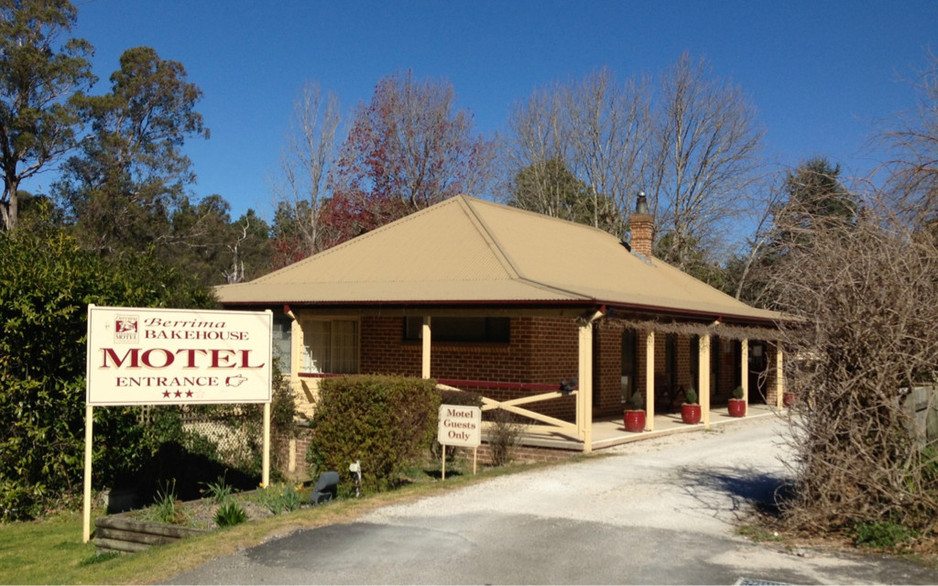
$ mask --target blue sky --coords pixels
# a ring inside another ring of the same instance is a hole
[[[417,77],[449,78],[458,94],[458,105],[474,113],[477,130],[487,135],[504,130],[511,107],[537,87],[577,78],[606,65],[621,78],[661,72],[685,51],[708,58],[717,76],[729,77],[751,97],[766,132],[767,156],[778,165],[791,165],[819,153],[841,164],[846,176],[863,175],[876,165],[877,155],[863,149],[876,124],[915,106],[915,94],[907,79],[926,64],[927,49],[938,50],[938,1],[635,1],[412,1],[356,2],[213,0],[73,0],[79,11],[75,35],[88,39],[96,48],[94,63],[103,91],[123,49],[143,45],[154,47],[161,57],[183,62],[190,80],[201,87],[205,95],[198,108],[211,132],[210,140],[193,140],[186,146],[199,181],[192,189],[198,197],[218,193],[231,203],[235,218],[250,206],[269,219],[273,212],[268,178],[276,172],[294,101],[304,81],[315,80],[339,97],[347,119],[353,106],[370,99],[375,83],[385,75],[412,68]],[[47,189],[53,174],[43,174],[24,189]]]

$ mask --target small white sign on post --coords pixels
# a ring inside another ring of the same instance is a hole
[[[439,409],[438,440],[443,447],[442,466],[442,478],[445,479],[446,446],[470,447],[474,448],[473,469],[474,475],[476,470],[476,463],[477,449],[481,442],[482,417],[481,419],[481,407],[442,404]]]

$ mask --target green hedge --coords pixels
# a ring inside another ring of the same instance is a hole
[[[84,384],[87,304],[156,307],[211,307],[216,304],[210,292],[157,261],[152,254],[104,258],[84,250],[65,231],[38,224],[0,234],[0,430],[0,520],[31,518],[51,501],[81,495],[83,466],[85,382]],[[134,473],[148,455],[144,434],[132,409],[112,408],[95,410],[95,485],[108,486],[119,476]]]
[[[312,424],[313,435],[307,456],[314,475],[326,470],[336,470],[345,481],[352,481],[348,469],[350,463],[361,461],[363,488],[367,490],[385,490],[396,486],[402,469],[424,455],[435,437],[440,399],[433,380],[403,377],[368,375],[331,378],[321,381],[320,394]]]

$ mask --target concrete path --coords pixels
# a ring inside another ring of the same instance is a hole
[[[938,573],[907,562],[870,556],[839,556],[810,551],[789,552],[777,546],[751,543],[735,534],[734,526],[754,501],[767,500],[786,477],[783,421],[766,419],[730,425],[717,432],[675,435],[615,448],[609,456],[505,477],[408,504],[385,507],[353,523],[303,531],[214,561],[196,570],[176,577],[169,583],[204,584],[661,584],[724,584],[773,582],[807,584],[881,583],[938,584]]]

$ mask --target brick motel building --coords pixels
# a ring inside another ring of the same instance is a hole
[[[484,396],[484,411],[503,408],[528,422],[523,444],[589,452],[601,446],[592,433],[596,424],[616,421],[621,436],[623,410],[627,400],[638,393],[648,414],[646,430],[653,431],[657,415],[678,411],[688,387],[699,391],[704,427],[709,427],[711,409],[725,405],[735,387],[742,387],[748,404],[781,407],[782,351],[776,342],[778,313],[751,307],[652,257],[653,219],[642,200],[630,219],[631,243],[594,228],[466,196],[457,196],[250,282],[217,287],[217,296],[227,309],[271,309],[274,313],[274,348],[296,391],[298,410],[307,417],[315,407],[319,379],[332,375],[367,373],[431,377],[446,386],[478,392]]]

